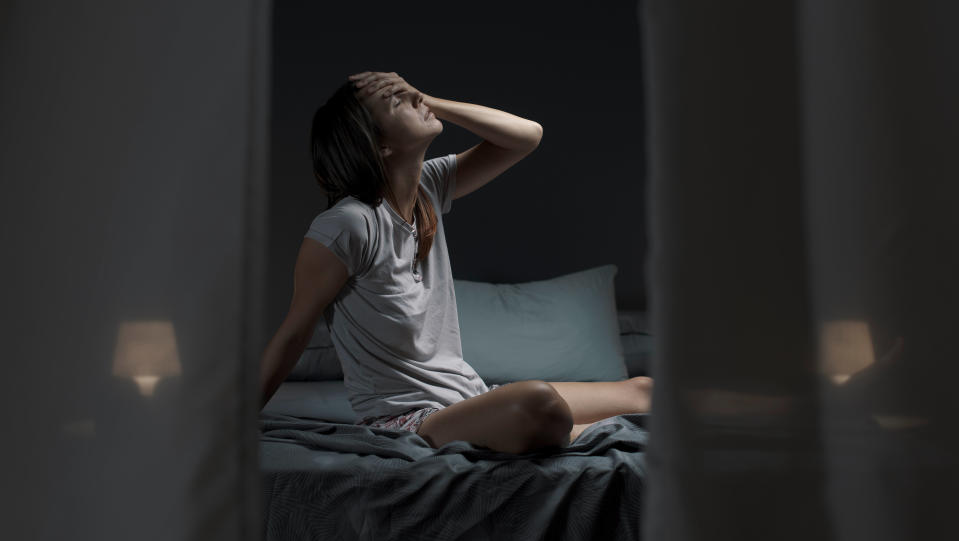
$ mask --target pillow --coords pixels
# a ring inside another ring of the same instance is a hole
[[[321,319],[308,346],[304,351],[294,368],[285,380],[289,381],[315,381],[342,380],[344,375],[324,321]],[[646,325],[646,312],[625,310],[619,312],[620,339],[625,363],[629,377],[649,375],[649,366],[652,354],[653,340]]]
[[[344,381],[320,381],[312,382],[306,381],[286,382],[282,384],[268,402],[262,409],[264,413],[288,415],[299,417],[318,419],[339,423],[353,424],[357,417],[352,408],[349,398],[349,393],[345,386]]]
[[[513,284],[495,284],[454,279],[454,285],[464,358],[487,383],[500,383],[536,379],[547,381],[619,381],[628,377],[623,354],[613,281],[619,267],[609,264],[545,280]]]
[[[327,327],[325,319],[321,317],[316,327],[308,345],[291,371],[286,378],[287,381],[318,381],[343,379],[344,375]]]
[[[653,338],[649,332],[647,315],[646,311],[630,310],[619,310],[619,316],[620,338],[623,349],[625,363],[630,377],[650,375],[649,372],[653,346]]]

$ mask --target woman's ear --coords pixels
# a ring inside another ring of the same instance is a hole
[[[388,147],[385,146],[380,148],[381,156],[385,158],[386,157],[392,154],[392,150]]]

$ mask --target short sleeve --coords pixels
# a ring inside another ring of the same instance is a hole
[[[364,274],[372,262],[371,253],[371,248],[373,229],[369,217],[359,207],[344,205],[337,205],[318,215],[313,221],[304,237],[316,240],[331,250],[346,266],[349,276]]]
[[[446,155],[431,159],[424,162],[424,175],[431,184],[442,214],[448,213],[451,207],[451,203],[455,189],[457,164],[456,153]]]

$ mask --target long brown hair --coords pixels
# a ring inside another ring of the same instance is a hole
[[[351,81],[340,86],[326,102],[317,109],[313,117],[311,132],[311,150],[314,176],[328,198],[327,210],[343,198],[349,195],[376,209],[386,197],[393,204],[394,208],[398,207],[397,199],[388,181],[385,164],[379,150],[382,133],[370,113],[354,94]],[[424,188],[420,184],[414,206],[414,220],[419,232],[418,261],[424,261],[430,251],[437,228],[437,218],[434,207]]]

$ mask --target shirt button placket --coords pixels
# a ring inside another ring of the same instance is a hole
[[[419,248],[418,241],[418,235],[416,230],[414,229],[412,233],[414,241],[415,250],[413,260],[411,264],[411,272],[413,275],[414,279],[418,281],[419,278],[417,270],[417,266],[418,248]]]

